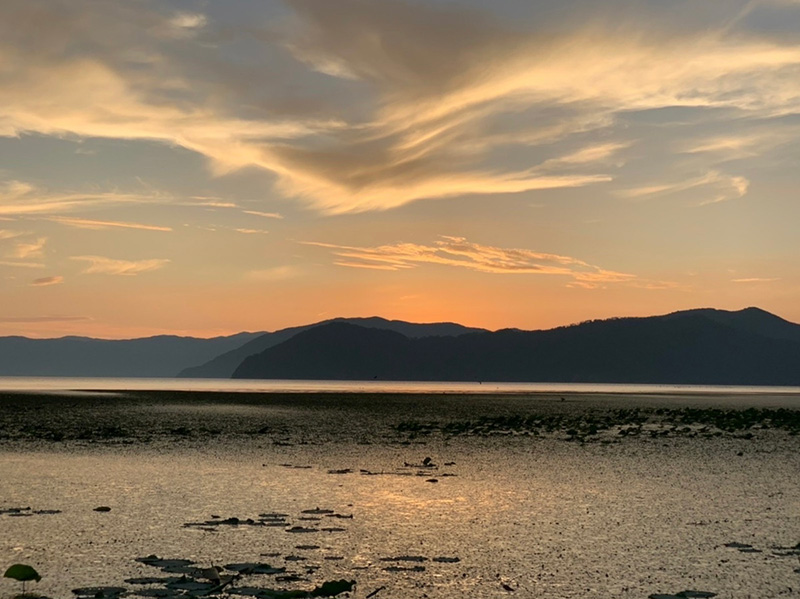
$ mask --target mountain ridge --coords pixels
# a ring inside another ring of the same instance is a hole
[[[755,306],[733,311],[699,308],[654,316],[595,319],[545,330],[525,331],[514,327],[493,331],[449,323],[412,323],[378,317],[336,318],[272,332],[248,332],[208,339],[170,335],[124,340],[71,336],[52,339],[32,339],[21,336],[0,337],[0,376],[218,377],[371,379],[468,380],[707,383],[764,384],[800,384],[800,326]],[[263,371],[252,364],[266,360],[272,370]],[[284,371],[274,370],[282,360]],[[265,358],[256,358],[268,351],[272,352]],[[322,328],[310,337],[305,334]],[[363,329],[383,332],[363,333]]]
[[[34,339],[20,336],[0,337],[0,376],[54,376],[87,377],[172,377],[181,369],[198,362],[204,361],[245,343],[259,333],[238,333],[234,335],[204,339],[200,338],[163,335],[133,339],[118,340],[71,336],[49,339]]]
[[[404,331],[412,336],[445,335],[457,335],[484,330],[449,322],[425,323],[414,323],[398,320],[390,320],[374,316],[372,317],[357,317],[353,318],[339,317],[307,325],[286,328],[270,333],[265,333],[249,341],[243,345],[202,364],[184,369],[176,375],[181,378],[231,378],[234,372],[244,359],[279,344],[308,329],[333,322],[344,322],[357,323],[370,328],[383,328],[389,330]]]
[[[592,321],[541,331],[502,330],[470,333],[457,337],[428,337],[415,340],[369,334],[352,324],[326,324],[300,333],[282,343],[244,360],[234,373],[233,378],[271,378],[359,380],[363,379],[406,380],[623,383],[800,385],[800,326],[756,308],[728,311],[705,308],[649,317],[629,317]]]

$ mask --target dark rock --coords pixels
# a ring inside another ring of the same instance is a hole
[[[225,565],[226,570],[232,571],[244,574],[258,574],[271,575],[286,573],[286,569],[281,567],[274,567],[266,563],[234,563]]]
[[[414,555],[405,555],[401,556],[393,557],[388,557],[380,558],[380,561],[389,562],[417,562],[419,563],[427,561],[429,559],[427,557]]]
[[[344,593],[351,592],[355,585],[355,581],[349,581],[342,579],[343,580],[331,581],[326,581],[320,586],[312,590],[310,594],[313,597],[332,597]]]
[[[286,532],[291,533],[312,533],[317,532],[320,530],[315,528],[310,528],[299,526],[294,526],[286,530]]]
[[[118,597],[123,593],[127,591],[127,589],[123,587],[107,587],[100,586],[96,587],[88,587],[73,589],[72,592],[79,597],[89,597],[97,599],[114,599]]]

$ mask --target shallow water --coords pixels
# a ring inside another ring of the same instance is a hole
[[[195,560],[202,566],[260,560],[301,574],[307,581],[277,584],[270,576],[249,576],[246,585],[309,589],[327,579],[356,579],[356,598],[385,585],[376,598],[523,597],[637,597],[694,589],[716,592],[721,597],[791,597],[800,591],[799,557],[777,555],[800,542],[800,438],[778,430],[758,430],[756,437],[628,438],[615,443],[570,443],[560,438],[499,435],[403,440],[390,437],[368,417],[445,416],[435,398],[418,398],[413,405],[375,411],[365,404],[306,401],[302,409],[286,404],[178,402],[120,408],[118,417],[129,422],[146,411],[151,423],[213,420],[237,423],[271,421],[285,430],[280,444],[272,437],[221,437],[146,442],[9,444],[1,451],[0,508],[58,509],[62,513],[25,516],[0,515],[0,564],[29,563],[45,576],[35,589],[51,597],[69,597],[71,588],[100,585],[137,587],[123,582],[127,577],[161,575],[158,570],[132,560],[150,554]],[[240,526],[183,527],[185,523],[209,520],[211,516],[253,518],[268,511],[289,514],[286,527]],[[502,413],[521,409],[521,398],[466,401],[452,418],[492,409]],[[310,520],[301,512],[320,506],[354,518]],[[295,525],[346,530],[291,533],[286,530]],[[747,544],[762,552],[748,553],[724,546],[732,541]],[[0,596],[10,596],[17,586],[2,579]],[[423,562],[381,560],[403,555],[426,558]],[[392,567],[423,567],[425,571],[386,571]],[[435,557],[460,558],[455,564],[432,561]],[[426,456],[439,468],[420,468]],[[328,433],[313,439],[311,431],[325,429]],[[92,511],[102,505],[112,508],[106,513]],[[308,565],[320,568],[307,575]]]
[[[800,395],[800,387],[780,387],[697,385],[553,383],[454,382],[292,380],[210,379],[67,377],[7,377],[0,377],[0,391],[29,391],[39,393],[46,392],[67,394],[89,390],[95,391],[146,390],[211,392],[318,393],[323,392],[350,393],[458,393],[482,394],[557,393],[672,394],[775,395]]]

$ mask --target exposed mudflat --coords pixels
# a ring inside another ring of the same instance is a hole
[[[0,394],[0,569],[17,562],[33,565],[44,578],[32,588],[48,597],[341,596],[389,598],[502,597],[703,597],[782,597],[800,594],[800,402],[795,396],[679,394],[624,395],[602,394],[470,395],[189,393],[137,392],[68,395]],[[0,597],[14,596],[19,586],[0,578]]]
[[[0,445],[9,447],[39,443],[62,443],[68,446],[110,443],[181,443],[242,440],[280,443],[393,443],[462,436],[520,435],[565,438],[578,442],[616,441],[619,436],[686,437],[753,437],[763,430],[779,430],[792,435],[800,434],[800,397],[781,395],[650,394],[620,395],[594,393],[552,394],[359,394],[337,393],[244,393],[158,391],[102,391],[59,395],[0,392]]]

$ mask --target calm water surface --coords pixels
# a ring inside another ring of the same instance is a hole
[[[351,393],[531,393],[603,393],[626,394],[661,393],[692,393],[737,395],[746,394],[781,394],[800,395],[800,387],[777,387],[700,385],[647,385],[625,384],[553,383],[442,382],[388,381],[344,381],[212,379],[154,378],[101,378],[39,377],[0,377],[0,391],[63,392],[87,390],[166,390],[281,393],[289,392],[308,393],[328,392]]]

